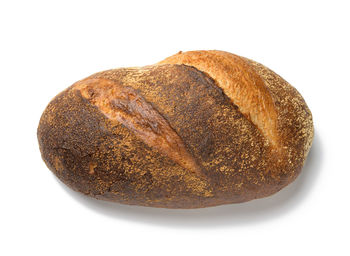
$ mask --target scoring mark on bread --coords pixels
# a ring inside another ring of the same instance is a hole
[[[182,140],[179,136],[173,129],[168,122],[157,110],[132,88],[120,85],[110,80],[101,78],[89,78],[79,82],[74,85],[74,89],[80,91],[81,95],[94,105],[107,117],[111,120],[117,121],[133,132],[139,138],[148,145],[156,149],[161,153],[165,155],[184,168],[199,176],[203,176],[200,168],[193,157],[187,150]]]
[[[277,130],[277,114],[273,100],[264,82],[246,60],[240,57],[226,52],[216,51],[190,51],[188,52],[180,52],[158,63],[159,64],[182,64],[192,66],[209,75],[239,109],[243,115],[247,117],[262,133],[270,144],[276,148],[279,146],[279,138]]]

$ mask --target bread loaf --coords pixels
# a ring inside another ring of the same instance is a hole
[[[282,78],[266,67],[249,59],[221,51],[193,51],[178,53],[156,64],[144,67],[115,69],[97,73],[77,82],[56,96],[49,104],[41,117],[38,129],[38,138],[42,157],[48,167],[60,180],[73,189],[95,198],[127,204],[172,208],[195,208],[243,202],[268,196],[278,191],[293,181],[301,171],[313,140],[313,128],[312,115],[301,95]]]

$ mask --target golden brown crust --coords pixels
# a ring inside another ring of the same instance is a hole
[[[163,60],[158,64],[183,64],[195,67],[201,71],[206,73],[215,80],[217,85],[222,88],[226,95],[231,99],[233,103],[239,107],[240,111],[256,125],[267,138],[270,143],[277,148],[279,147],[279,137],[277,133],[277,115],[271,95],[268,88],[260,77],[246,59],[230,53],[221,51],[198,51],[180,52]]]
[[[186,65],[163,64],[148,66],[141,68],[121,68],[97,73],[75,84],[56,97],[45,110],[39,124],[38,137],[43,159],[51,170],[65,183],[74,189],[96,198],[124,203],[158,207],[179,208],[192,208],[212,206],[222,204],[243,202],[273,194],[294,180],[301,169],[311,144],[313,130],[311,114],[301,96],[286,82],[271,71],[261,65],[239,56],[243,64],[238,65],[240,69],[247,68],[249,80],[262,88],[258,90],[269,92],[276,115],[276,129],[271,134],[275,135],[279,144],[273,144],[264,125],[257,124],[256,120],[266,120],[258,112],[256,119],[247,118],[232,101],[232,95],[225,95],[225,87],[219,88],[217,80],[194,67]],[[240,102],[245,106],[257,107],[253,105]],[[247,108],[250,114],[257,111]]]
[[[303,98],[298,91],[282,78],[271,70],[261,64],[251,60],[246,59],[264,81],[265,85],[269,90],[273,98],[275,107],[278,114],[278,132],[280,136],[281,148],[283,148],[286,160],[290,163],[291,167],[288,171],[289,171],[290,182],[294,180],[297,176],[299,174],[297,166],[304,163],[311,147],[314,134],[314,130],[312,116],[311,112]]]

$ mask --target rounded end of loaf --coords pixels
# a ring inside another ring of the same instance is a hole
[[[159,62],[158,64],[180,64],[194,67],[207,74],[214,80],[216,85],[230,98],[232,104],[236,105],[245,117],[253,123],[265,138],[273,153],[271,165],[276,162],[288,162],[290,166],[277,168],[282,173],[289,173],[288,184],[300,173],[303,164],[311,147],[314,131],[311,111],[309,109],[305,101],[298,91],[282,78],[271,70],[261,64],[246,58],[223,51],[214,50],[197,51],[179,52]]]

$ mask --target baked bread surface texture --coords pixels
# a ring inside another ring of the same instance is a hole
[[[278,75],[262,65],[248,59],[220,51],[193,51],[174,55],[157,64],[138,68],[120,68],[97,73],[76,83],[55,97],[49,104],[41,117],[38,129],[38,138],[42,157],[49,168],[60,180],[73,189],[95,198],[127,204],[172,208],[195,208],[242,202],[271,195],[292,182],[300,172],[311,146],[313,129],[311,113],[301,95]]]

